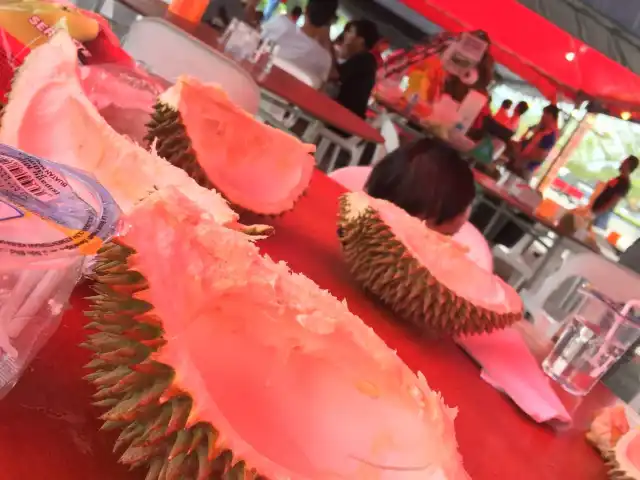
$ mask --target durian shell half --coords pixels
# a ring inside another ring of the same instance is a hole
[[[640,429],[636,428],[626,433],[617,443],[613,449],[603,454],[609,468],[609,478],[617,480],[640,480]]]
[[[435,247],[439,262],[450,255],[456,262],[461,282],[487,278],[505,301],[481,304],[482,300],[471,301],[457,291],[452,284],[450,274],[446,284],[403,243],[401,226],[386,223],[377,208],[392,209],[394,218],[409,217],[406,213],[388,202],[373,199],[362,192],[344,194],[340,200],[338,234],[345,259],[355,279],[370,293],[390,308],[400,321],[414,327],[427,336],[456,336],[485,333],[504,328],[522,319],[523,311],[522,303],[516,292],[504,282],[467,259],[464,249],[452,240],[428,229],[424,224],[416,219],[407,220],[413,229],[424,229],[424,241]]]
[[[224,439],[212,425],[204,422],[194,422],[193,399],[174,386],[175,370],[170,366],[154,360],[151,355],[165,344],[161,320],[152,313],[153,305],[136,297],[148,287],[145,277],[129,267],[129,258],[136,252],[118,240],[104,246],[98,253],[95,271],[98,281],[93,287],[97,295],[90,298],[92,305],[86,315],[92,320],[85,327],[98,332],[89,335],[83,346],[94,352],[93,359],[86,367],[93,371],[85,378],[97,388],[94,405],[108,410],[100,417],[104,422],[101,430],[121,430],[113,450],[121,453],[120,461],[131,467],[148,467],[147,479],[218,479],[238,480],[262,478],[241,459],[235,458],[230,449],[225,448]]]
[[[154,148],[159,155],[188,173],[197,183],[206,188],[216,188],[236,209],[268,216],[277,216],[291,210],[309,186],[315,165],[313,154],[315,146],[303,143],[295,137],[260,122],[232,103],[221,88],[212,84],[204,84],[193,78],[182,75],[172,87],[160,96],[155,106],[145,139],[149,148]]]

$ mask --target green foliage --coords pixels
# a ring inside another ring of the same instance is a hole
[[[594,184],[599,181],[607,181],[618,174],[618,168],[622,160],[630,155],[640,155],[640,126],[619,120],[615,118],[599,115],[595,120],[593,131],[588,133],[573,154],[566,166],[575,176],[590,184]],[[628,196],[629,203],[634,205],[640,202],[640,172],[636,172],[632,180],[632,188]]]

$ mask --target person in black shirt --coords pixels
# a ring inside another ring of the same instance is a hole
[[[596,219],[601,216],[613,211],[619,201],[627,195],[631,187],[631,181],[630,176],[637,168],[639,164],[639,159],[635,156],[631,155],[622,162],[619,169],[620,175],[606,183],[600,192],[595,194],[590,204],[591,211]]]
[[[350,23],[349,28],[344,33],[342,51],[346,60],[337,66],[340,86],[336,101],[362,118],[366,118],[369,98],[376,82],[377,60],[375,56],[371,51],[380,38],[377,26],[369,20],[359,20]]]

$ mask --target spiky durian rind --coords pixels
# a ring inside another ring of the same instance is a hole
[[[175,372],[172,367],[154,360],[151,355],[165,343],[162,321],[154,313],[153,306],[136,295],[149,287],[142,274],[130,268],[128,259],[135,252],[119,240],[104,246],[98,253],[95,269],[96,282],[93,287],[97,295],[90,298],[92,306],[86,314],[92,321],[85,327],[98,332],[90,335],[83,346],[94,352],[93,359],[86,367],[94,371],[85,378],[99,389],[94,396],[96,406],[108,408],[101,418],[104,422],[102,430],[122,429],[113,451],[124,451],[120,458],[121,462],[132,467],[148,466],[147,480],[265,480],[258,473],[248,467],[245,461],[235,458],[214,426],[197,420],[192,409],[193,401],[188,392],[181,391],[173,382]]]
[[[601,452],[605,462],[608,472],[609,478],[613,480],[637,480],[637,478],[630,476],[623,470],[618,462],[615,457],[615,451],[610,451],[608,452]]]
[[[147,124],[147,134],[144,139],[150,148],[154,146],[158,155],[164,158],[172,164],[182,169],[201,186],[210,189],[215,187],[200,164],[179,112],[173,107],[158,100],[155,104],[151,119]],[[271,218],[276,218],[292,210],[294,208],[287,209],[277,214],[266,214],[252,211],[241,205],[236,204],[227,198],[234,209],[239,212],[243,211]],[[296,201],[302,197],[306,195],[306,189]],[[222,189],[217,189],[221,194],[226,197]]]
[[[157,154],[184,171],[197,182],[200,186],[211,189],[213,185],[209,180],[205,172],[198,163],[196,155],[186,131],[180,113],[170,106],[158,101],[154,106],[154,111],[147,125],[148,132],[145,138],[149,147],[155,146]]]
[[[598,451],[604,460],[608,473],[609,478],[613,480],[638,480],[623,470],[616,458],[615,446],[612,448],[603,448],[597,438],[589,431],[586,435],[587,441]]]
[[[411,255],[373,208],[368,208],[357,215],[351,214],[347,197],[342,196],[339,205],[338,234],[346,261],[353,275],[365,289],[379,299],[404,321],[428,336],[454,336],[482,333],[504,328],[522,319],[522,312],[506,313],[501,314],[472,304],[441,283],[415,258]]]

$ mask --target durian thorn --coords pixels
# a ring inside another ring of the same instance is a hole
[[[223,448],[218,447],[217,443],[218,444],[220,437],[218,433],[215,429],[211,427],[206,431],[208,442],[207,458],[212,461],[218,457],[222,452]]]
[[[242,232],[250,236],[271,236],[275,231],[274,227],[267,225],[252,225],[248,226],[242,226],[245,227],[241,229]]]
[[[186,427],[184,428],[191,428],[195,425],[200,422],[200,418],[199,413],[195,404],[192,404],[191,411],[190,409],[189,415],[186,420]]]
[[[173,382],[164,392],[159,399],[159,403],[163,404],[168,402],[179,396],[184,396],[185,392],[181,389]]]
[[[97,371],[93,373],[86,375],[84,379],[98,386],[114,385],[124,377],[132,371],[127,366],[119,366],[113,370],[105,371]]]
[[[138,364],[137,364],[130,367],[131,369],[143,374],[152,375],[173,375],[173,369],[165,364],[158,362],[154,360],[147,360]],[[173,387],[169,387],[170,389]]]
[[[170,434],[185,428],[187,418],[188,418],[192,406],[192,402],[190,398],[185,396],[186,397],[177,398],[172,401],[172,414],[167,427],[167,434]]]
[[[158,480],[161,472],[165,463],[165,459],[161,457],[155,459],[151,461],[147,475],[144,480]]]
[[[183,452],[179,453],[174,456],[169,455],[165,476],[165,480],[182,480],[186,477],[183,473],[183,466],[187,458],[187,454]]]
[[[129,422],[117,421],[105,421],[101,427],[100,430],[108,431],[111,430],[123,428],[127,426]]]
[[[114,445],[113,451],[114,453],[118,451],[127,444],[130,444],[144,432],[144,425],[140,424],[137,422],[133,422],[129,425],[121,432]]]
[[[146,446],[130,446],[123,454],[120,458],[120,462],[126,464],[130,465],[134,464],[138,464],[161,453],[162,449],[157,445],[150,445]]]
[[[196,449],[196,457],[198,461],[198,469],[197,480],[209,480],[213,471],[213,461],[209,457],[208,449],[202,445]]]
[[[171,460],[179,455],[185,455],[189,448],[191,444],[192,437],[191,430],[184,429],[178,431],[176,437],[175,441],[171,450],[168,456],[168,459]]]
[[[207,432],[210,427],[205,423],[199,423],[191,427],[192,435],[192,440],[191,444],[188,449],[188,453],[190,454],[195,451],[198,447],[206,441],[207,437]]]
[[[144,406],[149,405],[152,401],[157,401],[171,384],[173,380],[173,376],[169,376],[165,379],[159,379],[149,388],[140,395],[139,405]]]
[[[101,274],[97,277],[99,282],[104,284],[111,285],[137,285],[142,282],[146,281],[142,275],[138,272],[128,270],[123,273],[113,273]]]
[[[245,472],[246,464],[243,460],[239,461],[227,472],[226,477],[227,480],[245,480]]]
[[[114,333],[119,334],[117,333],[122,333],[126,330],[126,326],[115,324],[107,324],[96,322],[90,322],[84,326],[84,329],[91,330],[95,330],[103,332]]]
[[[158,338],[142,340],[139,342],[142,344],[153,350],[157,350],[164,346],[167,342],[164,338],[160,337]]]
[[[158,412],[156,408],[155,418],[151,420],[140,439],[141,444],[145,444],[154,443],[160,439],[164,439],[165,435],[166,427],[171,417],[171,409],[168,405],[160,408]]]

